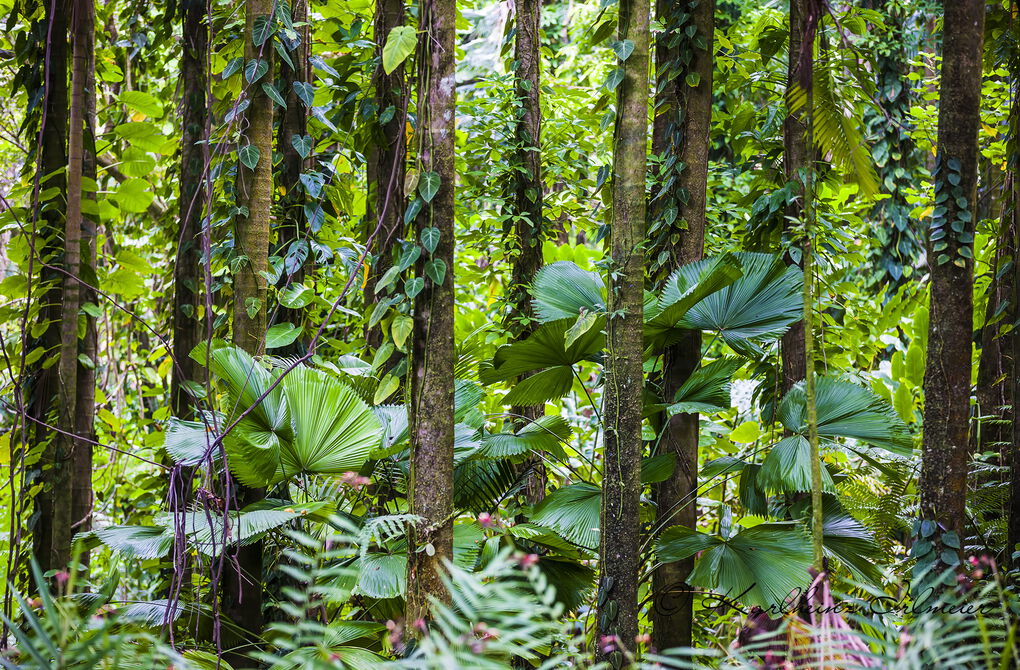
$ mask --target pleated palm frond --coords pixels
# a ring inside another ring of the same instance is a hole
[[[733,376],[743,364],[743,360],[733,357],[725,357],[707,364],[694,371],[678,390],[667,409],[670,415],[681,413],[709,413],[726,410],[731,407],[730,387]]]
[[[531,290],[534,312],[540,323],[547,323],[561,319],[575,319],[583,312],[604,315],[606,311],[606,288],[603,278],[597,273],[584,270],[571,261],[560,261],[545,266],[536,274]]]
[[[686,314],[696,305],[711,295],[731,285],[742,276],[742,266],[736,255],[727,253],[704,261],[680,267],[668,278],[656,299],[645,311],[645,344],[655,349],[677,341],[687,329],[678,325]]]
[[[777,340],[795,323],[802,318],[802,272],[795,266],[787,266],[779,255],[744,252],[734,254],[740,265],[742,275],[727,286],[709,294],[688,309],[678,323],[679,328],[716,332],[733,349],[742,355],[759,356],[762,352],[761,345]],[[708,264],[716,262],[710,259],[679,267],[663,291],[682,294],[697,283]]]
[[[866,443],[883,449],[899,456],[909,457],[913,451],[913,439],[907,426],[888,403],[868,389],[850,382],[822,376],[817,378],[816,397],[819,436],[831,439],[846,438]],[[785,427],[795,433],[806,435],[806,399],[802,384],[790,390],[779,404],[778,417]]]
[[[679,561],[701,553],[687,582],[737,599],[746,605],[757,605],[764,608],[771,606],[781,607],[788,597],[797,589],[805,589],[811,581],[809,570],[813,558],[809,538],[798,523],[766,523],[742,531],[728,538],[706,534],[680,526],[673,526],[664,531],[656,544],[656,556],[660,562]]]
[[[601,488],[583,482],[562,487],[552,492],[536,505],[530,519],[531,523],[551,530],[570,542],[588,550],[597,550],[599,543],[599,537],[601,498]]]
[[[543,452],[552,452],[560,458],[566,457],[560,445],[568,440],[572,434],[572,429],[565,419],[558,415],[547,415],[529,423],[515,433],[500,433],[483,435],[481,453],[491,459],[509,459],[516,462],[523,460],[532,453]]]
[[[284,444],[281,453],[281,480],[299,473],[334,474],[358,470],[368,459],[370,453],[379,443],[383,429],[369,406],[352,390],[334,377],[324,372],[305,367],[298,367],[289,373],[283,384],[294,427],[294,440],[289,444]]]

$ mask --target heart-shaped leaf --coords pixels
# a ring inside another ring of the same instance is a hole
[[[414,52],[417,41],[415,28],[411,26],[397,26],[390,31],[383,49],[382,55],[383,67],[386,74],[390,74]]]

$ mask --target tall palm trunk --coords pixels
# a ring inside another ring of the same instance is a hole
[[[248,212],[235,220],[235,253],[245,258],[234,275],[232,338],[234,344],[253,355],[262,354],[265,350],[267,282],[270,224],[272,201],[273,102],[262,88],[262,83],[272,81],[274,49],[270,38],[261,44],[255,44],[255,25],[263,20],[272,20],[274,0],[246,0],[245,63],[261,59],[268,67],[262,78],[247,83],[245,94],[251,102],[246,111],[245,124],[240,144],[237,184],[237,204]],[[222,588],[222,612],[243,631],[250,643],[262,632],[262,542],[230,551],[224,566]],[[236,484],[235,505],[242,507],[264,498],[266,491]],[[231,658],[240,660],[247,649],[240,645]]]
[[[649,78],[650,4],[644,0],[623,0],[620,5],[619,42],[631,41],[634,50],[620,66],[625,74],[618,88],[617,115],[614,134],[613,201],[608,282],[607,353],[603,412],[604,432],[603,475],[599,559],[600,571],[597,629],[601,641],[596,650],[596,660],[607,661],[614,667],[629,665],[623,649],[633,649],[638,629],[638,597],[641,529],[640,514],[640,465],[643,447],[641,431],[643,400],[643,304],[646,207],[645,181],[647,154]]]
[[[412,623],[428,616],[428,597],[447,598],[440,576],[443,561],[452,558],[454,403],[454,266],[455,32],[456,8],[454,0],[421,0],[417,59],[418,89],[419,164],[422,183],[419,193],[431,193],[428,186],[438,180],[438,187],[415,220],[415,229],[420,244],[427,228],[439,232],[438,244],[430,255],[425,248],[416,265],[417,276],[425,278],[424,288],[415,296],[410,375],[410,476],[408,493],[411,511],[425,520],[409,533],[407,576],[406,619]]]
[[[202,298],[201,243],[202,222],[209,202],[208,190],[205,186],[205,168],[208,156],[207,123],[208,110],[206,97],[208,45],[208,27],[205,21],[206,3],[202,0],[182,0],[182,31],[184,46],[181,56],[182,122],[178,244],[174,275],[173,347],[175,361],[171,379],[171,406],[175,416],[188,419],[194,414],[193,399],[186,386],[189,381],[200,382],[204,377],[204,368],[191,358],[190,353],[202,339],[200,314]]]
[[[372,249],[375,258],[365,289],[365,305],[373,305],[381,299],[375,289],[376,282],[394,265],[394,255],[404,228],[404,216],[407,139],[405,130],[407,117],[408,93],[403,62],[390,73],[385,72],[382,59],[382,49],[390,32],[404,23],[405,6],[403,0],[377,0],[374,27],[378,62],[374,81],[376,106],[379,114],[388,117],[385,123],[379,123],[370,150],[367,168],[368,178],[370,215],[366,217],[365,242],[374,234]],[[378,325],[368,329],[368,342],[377,348],[382,342],[382,329]]]
[[[928,253],[931,274],[930,321],[924,383],[925,398],[920,518],[937,521],[944,531],[954,531],[963,536],[967,479],[971,363],[974,211],[976,203],[978,137],[985,7],[983,0],[961,0],[945,3],[936,169],[933,175],[937,200],[947,211],[933,218]]]
[[[516,4],[515,69],[515,95],[520,103],[515,124],[515,150],[511,160],[517,171],[513,173],[509,212],[513,220],[514,255],[509,292],[511,311],[507,318],[517,339],[525,338],[532,330],[533,311],[527,290],[543,263],[543,186],[541,170],[540,136],[541,128],[540,87],[541,58],[539,36],[541,16],[541,0],[521,0]],[[527,478],[525,496],[532,505],[545,496],[546,472],[541,454],[533,454],[522,465]],[[516,423],[528,423],[543,415],[543,405],[514,407],[510,410]]]
[[[40,272],[41,289],[37,297],[41,304],[39,322],[44,331],[32,345],[42,347],[48,353],[31,372],[31,386],[27,394],[27,411],[32,439],[36,446],[42,445],[41,470],[42,488],[35,498],[36,520],[33,529],[33,555],[43,570],[63,569],[69,557],[69,547],[56,546],[53,541],[55,508],[66,498],[66,492],[56,488],[58,444],[54,432],[47,428],[57,401],[59,382],[59,366],[43,365],[60,351],[62,309],[61,286],[62,274],[47,268]],[[66,197],[67,138],[68,130],[68,28],[71,6],[69,0],[52,0],[46,2],[45,89],[40,141],[39,176],[46,177],[41,186],[44,190],[55,188]],[[38,260],[50,258],[60,251],[59,237],[64,230],[67,213],[64,196],[47,200],[40,214],[41,221],[33,242]]]
[[[656,195],[656,215],[663,217],[666,211],[677,212],[673,225],[656,220],[668,259],[659,275],[664,278],[681,265],[701,260],[704,246],[713,77],[713,42],[715,1],[686,1],[656,0],[657,19],[668,28],[656,40],[655,51],[658,83],[653,131],[653,153],[661,159],[675,157],[674,166],[684,166],[676,178],[671,172],[659,176],[664,189]],[[677,463],[671,477],[652,488],[657,511],[656,528],[679,524],[695,529],[697,521],[696,497],[698,464],[699,414],[679,414],[665,420],[659,452],[673,454]],[[652,576],[652,646],[661,650],[692,645],[693,609],[692,589],[685,581],[693,568],[693,559],[661,565]],[[668,403],[701,362],[701,331],[691,331],[679,342],[668,347],[664,353],[662,379],[663,399]],[[688,25],[696,26],[693,38],[685,32]],[[688,75],[697,80],[695,87],[688,83]]]

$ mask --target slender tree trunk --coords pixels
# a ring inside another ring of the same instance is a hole
[[[54,490],[61,493],[54,497],[52,524],[52,556],[62,569],[70,559],[73,519],[74,455],[80,440],[75,438],[79,339],[78,332],[80,257],[82,218],[82,190],[84,147],[85,84],[87,61],[84,32],[88,30],[86,0],[74,0],[71,13],[71,26],[73,37],[72,68],[68,135],[67,208],[64,237],[64,271],[61,310],[61,348],[58,371],[58,401],[57,422],[58,430],[54,482]]]
[[[597,630],[600,637],[595,660],[608,661],[613,668],[631,665],[624,650],[634,651],[638,629],[638,596],[641,536],[640,507],[640,466],[643,447],[641,432],[643,401],[643,304],[646,207],[645,180],[647,155],[649,78],[650,4],[644,0],[623,0],[620,5],[619,40],[633,43],[633,53],[621,64],[625,75],[618,89],[617,114],[614,137],[613,200],[610,248],[611,266],[608,275],[608,307],[605,385],[602,416],[604,424],[604,451],[599,563],[601,571],[599,586]]]
[[[272,82],[274,48],[270,39],[257,46],[254,40],[254,26],[260,18],[271,19],[274,8],[274,0],[246,0],[245,60],[262,59],[269,67],[261,79],[246,84],[245,94],[251,102],[246,111],[245,128],[239,146],[239,153],[252,146],[257,152],[248,152],[258,161],[238,159],[237,205],[247,209],[248,216],[238,216],[235,222],[235,252],[244,258],[234,275],[234,297],[232,331],[233,343],[253,355],[263,354],[265,348],[268,257],[272,200],[273,102],[262,88],[262,83]],[[262,631],[262,542],[230,551],[223,571],[222,612],[236,625],[244,630],[249,642],[254,642]],[[265,491],[235,484],[236,507],[243,507],[264,498]],[[240,660],[247,650],[242,647],[231,658]]]
[[[1007,559],[1014,568],[1018,562],[1011,559],[1020,541],[1020,413],[1014,404],[1012,415],[1012,447],[1010,451],[1010,469],[1011,489],[1007,538]],[[1013,188],[1010,195],[1014,236],[1013,242],[1014,258],[1012,284],[1012,303],[1015,307],[1014,317],[1020,313],[1020,263],[1016,262],[1016,250],[1020,250],[1020,182],[1017,178],[1016,171],[1018,167],[1016,163],[1018,155],[1014,147],[1012,159],[1013,165]],[[1014,402],[1020,397],[1020,334],[1020,329],[1014,328],[1008,336],[1011,355],[1010,381],[1012,398]]]
[[[540,88],[541,57],[540,44],[541,0],[520,0],[516,5],[515,28],[515,94],[520,103],[515,124],[515,150],[511,162],[518,170],[513,176],[510,212],[515,246],[509,298],[511,308],[508,321],[516,339],[524,338],[533,331],[533,316],[528,288],[543,264],[544,223],[543,218],[543,184],[541,170],[540,135],[541,129]],[[536,503],[545,497],[546,471],[542,454],[534,454],[521,464],[527,477],[525,496],[529,503]],[[545,408],[538,406],[512,407],[515,423],[522,426],[542,416]]]
[[[425,286],[415,298],[411,364],[411,432],[409,498],[411,512],[425,520],[409,534],[407,578],[406,619],[411,624],[428,616],[428,596],[447,599],[440,577],[443,561],[452,558],[454,402],[453,397],[454,359],[454,270],[455,31],[456,9],[454,0],[421,0],[417,59],[418,71],[418,111],[420,180],[438,178],[438,189],[414,221],[419,244],[426,228],[438,229],[440,237],[433,253],[424,248],[415,268],[419,277],[425,277]]]
[[[947,211],[933,218],[928,254],[931,275],[930,322],[924,385],[925,405],[921,489],[921,518],[938,521],[944,530],[963,535],[967,478],[971,363],[973,264],[972,255],[977,176],[979,107],[982,78],[982,53],[985,4],[982,0],[946,2],[944,23],[936,169],[934,175],[936,198]],[[964,232],[952,230],[954,224]]]
[[[295,0],[292,9],[292,19],[301,44],[288,52],[294,67],[281,61],[281,89],[285,96],[286,108],[282,113],[278,135],[277,149],[283,157],[279,174],[279,184],[285,194],[282,203],[282,221],[279,227],[279,255],[285,259],[285,269],[279,283],[281,287],[291,283],[301,283],[311,256],[306,231],[308,220],[304,209],[307,201],[299,178],[305,168],[306,160],[295,146],[295,140],[306,136],[308,109],[297,93],[294,83],[310,83],[311,75],[309,64],[310,49],[307,0]],[[305,310],[279,307],[275,320],[282,323],[289,322],[301,327]],[[277,351],[281,355],[302,354],[306,344],[300,338],[290,345]]]
[[[171,380],[171,407],[175,416],[188,419],[195,414],[194,400],[186,387],[187,381],[202,382],[205,374],[204,368],[189,356],[202,339],[200,312],[202,304],[202,257],[201,241],[202,223],[208,204],[204,172],[208,154],[206,130],[208,109],[206,100],[208,43],[208,27],[205,20],[207,4],[202,0],[182,0],[182,24],[183,48],[181,56],[182,116],[181,168],[178,222],[179,220],[177,259],[174,265],[173,351],[175,360]]]
[[[656,40],[657,91],[653,132],[653,151],[660,160],[675,156],[674,166],[684,166],[676,176],[670,171],[660,175],[661,192],[657,193],[656,222],[662,242],[654,247],[668,252],[660,276],[664,278],[681,265],[702,259],[706,220],[707,182],[712,108],[714,0],[680,2],[656,0],[657,19],[668,28]],[[665,420],[659,451],[673,454],[677,464],[671,477],[652,488],[657,511],[656,527],[660,529],[679,524],[694,529],[697,523],[697,505],[699,414],[678,414]],[[652,646],[659,650],[692,645],[693,613],[692,589],[686,582],[694,563],[693,559],[662,565],[653,573]],[[663,400],[668,403],[701,362],[701,333],[692,331],[664,352],[662,379]],[[672,224],[663,218],[666,211],[677,212]],[[698,85],[690,86],[687,75],[696,75]],[[685,32],[689,25],[696,26],[693,38]]]
[[[95,436],[95,366],[97,354],[97,334],[95,317],[83,312],[85,331],[81,344],[76,374],[76,400],[75,432],[81,439],[77,440],[72,459],[72,505],[73,533],[90,531],[93,503],[92,474],[93,443]],[[97,175],[95,140],[96,87],[94,63],[95,8],[91,0],[84,0],[83,5],[83,22],[75,36],[76,58],[80,40],[80,47],[84,53],[84,131],[82,173],[90,185],[95,184]],[[87,284],[95,276],[98,209],[93,186],[83,194],[86,202],[81,220],[81,275]],[[83,283],[78,286],[80,304],[97,304],[97,294]],[[88,565],[88,551],[79,556],[79,562]]]
[[[790,31],[787,96],[788,101],[800,91],[803,96],[805,80],[810,86],[813,64],[813,53],[814,25],[809,25],[809,6],[813,0],[789,0]],[[784,167],[786,180],[803,185],[805,171],[813,159],[813,151],[809,144],[806,118],[807,110],[802,108],[799,112],[788,114],[784,122]],[[782,367],[782,391],[784,395],[794,385],[805,378],[804,323],[796,322],[781,339]],[[791,237],[803,215],[803,199],[799,198],[787,208],[785,237]],[[799,264],[797,258],[788,251],[786,256],[787,264]],[[803,193],[803,189],[798,187],[798,193]]]
[[[56,547],[53,542],[55,502],[66,497],[66,492],[55,488],[58,471],[56,434],[44,426],[52,421],[51,415],[58,395],[58,365],[52,365],[52,357],[59,355],[61,340],[61,284],[63,276],[55,270],[43,269],[40,273],[40,281],[44,288],[38,294],[41,303],[39,325],[47,324],[35,345],[42,347],[46,354],[32,373],[32,386],[28,394],[27,412],[30,418],[35,446],[42,445],[41,474],[43,487],[35,499],[37,517],[33,530],[33,553],[43,572],[66,566],[67,548]],[[67,139],[68,129],[68,26],[71,7],[68,0],[50,0],[46,5],[45,85],[44,128],[41,139],[39,169],[43,179],[41,189],[55,188],[66,196]],[[38,260],[51,259],[59,252],[59,236],[64,229],[66,220],[65,197],[58,197],[45,201],[38,232],[33,241]]]
[[[365,242],[371,238],[374,260],[365,289],[365,305],[373,305],[381,300],[375,289],[376,282],[394,265],[394,255],[405,227],[404,216],[407,139],[405,128],[407,119],[408,93],[403,62],[387,75],[382,64],[382,49],[390,32],[396,27],[403,25],[405,9],[403,0],[377,0],[374,27],[378,62],[374,77],[375,102],[378,114],[386,120],[377,124],[367,166],[370,212],[366,219]],[[368,329],[368,342],[376,348],[381,344],[383,333],[380,325]]]

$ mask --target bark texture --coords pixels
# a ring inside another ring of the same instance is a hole
[[[55,478],[58,474],[57,445],[55,433],[44,425],[51,423],[53,410],[57,403],[59,365],[44,365],[51,356],[59,355],[61,332],[62,275],[55,270],[43,269],[40,273],[41,286],[37,295],[41,304],[39,322],[46,325],[41,335],[32,345],[41,347],[47,352],[31,373],[31,384],[27,397],[27,410],[33,447],[42,447],[40,471],[43,487],[35,499],[37,517],[33,529],[33,554],[43,571],[62,568],[67,562],[69,548],[55,546],[53,540],[55,504],[67,495],[55,487]],[[43,110],[39,171],[43,178],[41,189],[55,188],[66,197],[67,138],[68,132],[68,70],[69,50],[68,31],[71,8],[69,0],[46,2],[47,39],[44,70],[45,103]],[[60,250],[59,236],[63,233],[67,214],[65,197],[56,197],[41,204],[40,220],[33,241],[37,259],[52,263]]]
[[[61,348],[58,367],[57,427],[54,490],[60,494],[54,497],[52,523],[52,554],[59,568],[63,569],[69,560],[74,521],[72,503],[75,482],[73,469],[75,452],[82,440],[75,438],[77,411],[77,380],[79,344],[78,331],[78,317],[80,298],[80,278],[84,144],[85,136],[85,98],[87,59],[85,44],[88,38],[84,33],[92,28],[87,22],[91,14],[87,5],[89,0],[74,0],[71,8],[72,52],[72,66],[68,133],[67,202],[64,236],[63,288],[61,302]]]
[[[812,0],[789,0],[789,20],[790,30],[787,95],[788,99],[807,90],[811,85],[814,31],[813,22],[809,17]],[[813,159],[813,151],[809,144],[807,120],[807,110],[802,108],[799,112],[789,113],[784,121],[783,131],[784,145],[784,168],[786,180],[802,184],[804,173]],[[780,349],[782,357],[782,390],[783,396],[794,385],[805,378],[805,366],[804,327],[803,322],[796,322],[782,337]],[[803,216],[803,200],[799,198],[786,210],[786,238],[792,237],[794,229]],[[787,264],[798,264],[797,260],[788,251],[786,255]]]
[[[631,665],[627,655],[635,649],[638,626],[638,594],[642,529],[640,521],[640,465],[643,447],[641,432],[643,401],[643,304],[646,216],[645,180],[647,156],[649,77],[650,4],[643,0],[623,0],[620,6],[619,41],[631,40],[635,49],[621,66],[625,76],[618,88],[617,115],[614,133],[613,202],[610,244],[611,269],[608,278],[607,346],[603,408],[604,442],[599,564],[601,572],[598,598],[596,659],[617,668]]]
[[[936,242],[929,241],[928,256],[931,275],[930,320],[924,387],[925,398],[921,490],[921,518],[938,521],[944,529],[963,533],[967,484],[968,436],[971,364],[973,261],[959,254],[959,247],[971,247],[973,242],[959,242],[951,230],[946,237],[948,248],[935,252]],[[982,77],[982,54],[985,3],[980,0],[961,0],[945,4],[936,170],[934,177],[937,189],[952,189],[948,180],[950,161],[958,162],[959,185],[970,209],[976,202],[979,108]],[[963,208],[956,197],[945,199],[947,230]],[[974,234],[974,219],[972,215],[963,232]],[[947,261],[939,262],[944,253]]]
[[[285,96],[286,107],[283,111],[279,126],[277,148],[282,157],[279,173],[279,185],[283,194],[281,205],[282,219],[278,227],[279,255],[285,259],[285,269],[279,283],[282,288],[291,283],[302,283],[311,256],[307,228],[308,222],[305,210],[306,199],[299,177],[306,167],[306,160],[296,148],[294,140],[302,138],[307,134],[308,108],[297,94],[294,83],[311,83],[309,33],[307,0],[294,0],[292,8],[292,19],[300,43],[288,52],[294,67],[281,61],[281,90]],[[278,323],[292,323],[301,328],[305,310],[281,307],[276,310],[274,320]],[[308,344],[299,338],[293,344],[278,349],[278,355],[300,355]]]
[[[365,288],[365,305],[373,305],[381,299],[375,289],[376,282],[395,264],[394,256],[404,229],[404,216],[407,139],[405,131],[409,93],[405,79],[405,68],[403,62],[387,75],[382,64],[382,47],[393,28],[403,25],[405,8],[403,0],[377,0],[374,26],[379,64],[374,75],[375,102],[378,113],[388,120],[376,126],[367,164],[370,212],[366,219],[365,242],[373,236],[372,247],[374,260]],[[383,335],[381,326],[377,325],[368,329],[368,342],[377,348],[381,343]]]
[[[522,105],[518,108],[514,134],[515,148],[512,164],[518,169],[512,175],[509,215],[514,243],[509,301],[510,305],[509,324],[516,339],[526,338],[533,330],[533,313],[529,292],[530,285],[543,264],[542,244],[544,239],[543,200],[540,142],[541,124],[540,91],[541,58],[540,45],[541,0],[520,0],[516,5],[515,28],[515,95]],[[543,458],[540,454],[534,454],[521,464],[526,477],[525,496],[529,503],[535,504],[544,497],[547,477]],[[521,427],[542,416],[545,408],[540,405],[512,407],[511,411],[517,424]]]
[[[660,175],[660,191],[656,195],[658,217],[670,206],[678,208],[675,224],[669,226],[664,220],[656,249],[666,252],[660,278],[664,279],[679,266],[700,260],[703,255],[712,103],[714,0],[675,3],[668,0],[657,0],[656,13],[659,21],[668,28],[656,42],[657,91],[653,132],[653,153],[661,159],[676,158],[674,165],[685,165],[677,176],[670,172]],[[656,529],[677,525],[695,528],[697,521],[696,497],[698,461],[699,416],[695,413],[666,417],[659,451],[673,454],[677,464],[671,477],[652,488],[657,510]],[[693,568],[693,558],[660,566],[652,575],[652,646],[659,650],[692,645],[693,613],[692,589],[685,581]],[[701,332],[690,332],[679,342],[668,347],[664,353],[662,379],[663,399],[671,402],[679,388],[701,364]],[[695,25],[694,38],[674,43],[676,34],[685,35],[686,25]],[[696,73],[699,84],[690,87],[686,75]]]
[[[83,311],[80,317],[84,322],[85,332],[79,344],[79,357],[76,374],[76,393],[75,434],[79,436],[72,454],[72,485],[71,516],[73,520],[73,533],[90,531],[94,496],[92,485],[93,445],[96,436],[94,424],[95,410],[95,365],[97,354],[97,334],[95,317]],[[97,175],[95,140],[96,90],[95,73],[95,11],[92,2],[83,2],[83,24],[75,36],[77,53],[79,39],[84,58],[83,104],[84,110],[82,173],[88,184],[95,184]],[[95,277],[98,210],[95,190],[83,189],[83,201],[81,224],[81,240],[80,275],[85,281],[78,285],[79,305],[97,304],[98,299],[95,291],[86,286]],[[79,562],[87,565],[89,561],[88,551],[79,556]],[[83,363],[82,358],[91,363]]]
[[[208,29],[205,19],[206,5],[203,0],[182,0],[182,22],[183,48],[181,56],[181,84],[183,92],[181,106],[182,127],[177,261],[174,265],[173,351],[175,360],[171,380],[171,406],[174,416],[190,419],[194,413],[194,402],[184,383],[189,381],[202,382],[205,369],[190,357],[191,351],[203,340],[200,316],[202,308],[202,221],[209,203],[205,179],[205,166],[208,158],[207,131],[208,112],[206,96],[207,81]]]
[[[410,510],[425,520],[409,533],[406,609],[406,620],[411,624],[428,617],[428,597],[448,598],[440,578],[443,561],[452,558],[454,403],[454,289],[453,282],[454,238],[455,27],[456,9],[454,0],[421,0],[417,58],[418,74],[418,121],[420,174],[431,173],[439,177],[439,188],[414,221],[419,240],[425,228],[437,228],[441,236],[432,255],[424,250],[416,265],[417,275],[426,279],[424,287],[414,300],[414,326],[411,338],[410,420],[411,430],[409,496]],[[441,281],[435,281],[440,261],[443,267]]]
[[[263,90],[261,84],[272,79],[274,50],[269,40],[259,46],[254,43],[254,26],[259,17],[272,17],[274,0],[246,0],[245,62],[260,58],[268,64],[268,71],[261,79],[246,84],[245,93],[251,101],[245,116],[246,124],[239,147],[252,146],[258,150],[258,161],[253,169],[238,161],[237,206],[247,208],[248,216],[239,215],[235,221],[235,237],[236,253],[244,258],[234,273],[234,297],[232,332],[233,343],[254,356],[265,352],[267,281],[263,273],[268,271],[269,240],[272,199],[273,102]],[[244,631],[249,644],[253,644],[262,631],[262,542],[228,551],[223,571],[222,596],[222,611],[229,620]],[[235,484],[235,504],[239,508],[264,498],[264,491]],[[249,648],[239,641],[230,660],[241,660]]]

